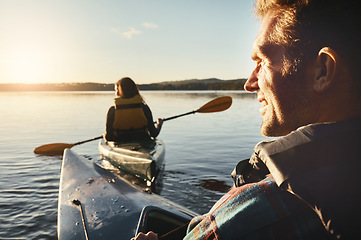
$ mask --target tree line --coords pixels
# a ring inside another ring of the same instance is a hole
[[[218,79],[214,78],[204,79],[200,80],[196,79],[189,80],[173,81],[156,83],[146,84],[139,84],[138,86],[140,90],[244,90],[244,84],[247,79],[223,80]],[[14,83],[0,84],[0,91],[114,91],[114,84],[104,83],[98,83],[86,82],[84,83],[48,83],[30,84]]]

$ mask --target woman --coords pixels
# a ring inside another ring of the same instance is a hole
[[[163,119],[158,118],[155,126],[150,108],[145,103],[140,95],[138,87],[133,80],[128,77],[125,77],[116,82],[115,86],[116,96],[114,100],[115,106],[110,107],[107,114],[105,139],[108,141],[112,141],[121,142],[137,140],[148,140],[152,138],[156,138],[160,132],[163,123]]]

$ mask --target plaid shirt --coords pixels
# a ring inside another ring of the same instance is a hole
[[[184,239],[222,239],[226,240],[237,239],[253,239],[251,240],[272,239],[329,239],[321,222],[315,212],[302,201],[292,194],[279,188],[271,177],[260,182],[248,184],[232,189],[217,202],[208,213],[202,216],[196,217],[190,222],[188,229],[188,233]]]

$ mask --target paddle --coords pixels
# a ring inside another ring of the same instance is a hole
[[[34,153],[44,155],[51,156],[62,155],[65,148],[71,148],[74,146],[99,139],[100,139],[104,136],[99,136],[97,137],[83,141],[77,142],[72,144],[64,143],[55,143],[43,145],[38,147],[34,149]]]
[[[167,118],[164,119],[164,121],[172,120],[173,119],[184,116],[196,113],[210,113],[223,111],[227,109],[231,106],[232,102],[232,98],[228,96],[222,96],[224,97],[219,97],[210,101],[198,109],[187,113],[182,114]],[[34,149],[34,153],[43,155],[50,156],[62,155],[65,148],[71,148],[74,146],[99,139],[103,137],[104,136],[99,136],[94,138],[83,141],[77,142],[72,144],[64,143],[55,143],[43,145],[38,147]]]
[[[164,121],[171,120],[180,117],[192,114],[199,113],[209,113],[218,112],[226,110],[231,106],[232,102],[232,98],[228,96],[222,96],[224,97],[219,97],[210,101],[198,109],[193,111],[182,114],[167,118],[164,119]]]

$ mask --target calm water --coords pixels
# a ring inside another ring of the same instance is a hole
[[[105,116],[108,108],[113,102],[113,92],[27,92],[23,93],[7,92],[0,92],[0,109],[1,113],[0,134],[0,239],[56,239],[57,201],[61,161],[61,157],[52,157],[38,156],[33,153],[34,148],[44,144],[57,142],[72,143],[92,138],[100,135],[104,132]],[[162,188],[159,194],[169,199],[200,213],[205,213],[232,183],[229,175],[238,161],[249,157],[255,144],[264,138],[259,133],[260,118],[258,110],[259,106],[255,95],[242,92],[141,92],[151,109],[154,117],[168,117],[195,110],[216,97],[226,95],[233,96],[233,105],[228,111],[217,113],[199,113],[165,122],[160,137],[166,144],[166,163]],[[80,154],[89,156],[98,162],[97,141],[73,147],[73,150]]]

